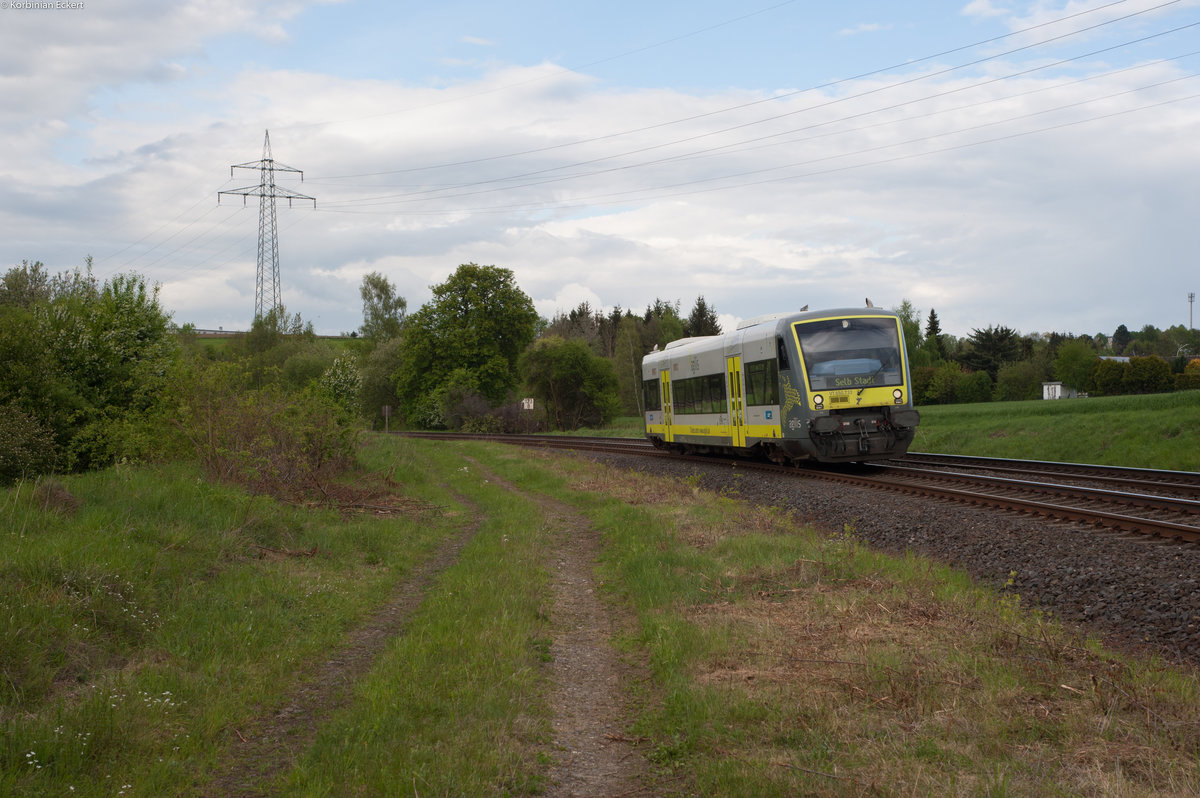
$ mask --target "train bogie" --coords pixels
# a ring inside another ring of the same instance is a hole
[[[646,436],[657,445],[688,452],[724,451],[765,456],[780,463],[812,459],[825,462],[871,460],[904,454],[911,442],[920,417],[913,407],[901,324],[895,313],[869,308],[779,314],[745,322],[733,333],[680,340],[646,356],[643,363]]]

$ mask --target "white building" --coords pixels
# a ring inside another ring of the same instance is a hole
[[[1076,398],[1080,394],[1074,389],[1065,387],[1062,382],[1042,382],[1042,398],[1045,400],[1053,399]]]

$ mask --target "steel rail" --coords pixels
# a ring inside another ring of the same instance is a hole
[[[943,465],[966,470],[984,470],[996,473],[1011,473],[1020,475],[1035,474],[1067,479],[1077,479],[1123,486],[1133,486],[1153,490],[1167,487],[1187,494],[1200,495],[1200,472],[1180,471],[1048,461],[1022,460],[960,455],[951,455],[910,452],[903,457],[887,461],[899,465],[932,468]]]
[[[951,482],[967,482],[991,487],[1027,490],[1081,500],[1095,500],[1200,516],[1200,501],[1184,498],[1113,490],[1058,483],[1023,480],[939,470],[914,469],[907,466],[881,466],[888,472],[927,480]]]
[[[1129,515],[1090,508],[1081,508],[1035,500],[932,485],[924,485],[843,473],[814,471],[806,476],[921,496],[941,498],[1005,510],[1019,510],[1058,520],[1067,520],[1194,543],[1200,542],[1200,527],[1175,522]]]

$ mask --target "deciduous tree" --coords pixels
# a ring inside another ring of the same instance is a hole
[[[1041,386],[1048,376],[1035,360],[1022,360],[999,367],[994,394],[997,399],[1003,401],[1019,401],[1040,399],[1041,395]]]
[[[1064,385],[1077,391],[1085,390],[1099,359],[1094,349],[1087,343],[1079,339],[1072,339],[1061,344],[1058,348],[1054,362],[1054,374]]]
[[[526,384],[535,398],[543,402],[549,422],[557,429],[573,429],[604,424],[611,420],[619,410],[618,383],[611,361],[593,354],[587,345],[578,340],[566,340],[552,336],[539,339],[522,354],[520,368]]]
[[[380,272],[371,272],[363,277],[360,292],[363,304],[363,323],[360,329],[361,335],[377,344],[399,336],[405,320],[407,309],[407,301],[397,294],[395,286]]]
[[[477,387],[478,394],[494,406],[504,401],[507,393],[518,385],[517,361],[521,353],[533,340],[538,317],[531,299],[516,285],[512,270],[470,263],[462,265],[444,282],[433,287],[433,299],[407,318],[401,346],[401,365],[397,375],[397,392],[408,419],[428,425],[436,420],[428,414],[437,406],[436,394],[454,371],[464,371]]]
[[[907,360],[911,363],[917,360],[917,352],[923,343],[919,316],[919,312],[909,299],[904,299],[899,306],[892,309],[899,315],[905,342]]]

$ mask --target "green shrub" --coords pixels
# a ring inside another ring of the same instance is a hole
[[[1164,392],[1170,390],[1173,384],[1170,367],[1166,360],[1160,357],[1152,355],[1144,357],[1132,357],[1129,362],[1127,370],[1124,375],[1123,386],[1125,392],[1135,394]]]
[[[14,401],[0,405],[0,484],[9,484],[23,478],[47,472],[52,469],[56,453],[53,432],[41,424],[36,417],[24,411]]]
[[[191,385],[180,394],[187,397],[178,410],[177,425],[191,442],[203,468],[216,479],[241,484],[254,491],[282,497],[296,497],[320,490],[353,463],[356,432],[348,412],[316,391],[288,394],[274,384],[255,389],[246,387],[247,373],[233,364],[217,364],[193,375]]]

